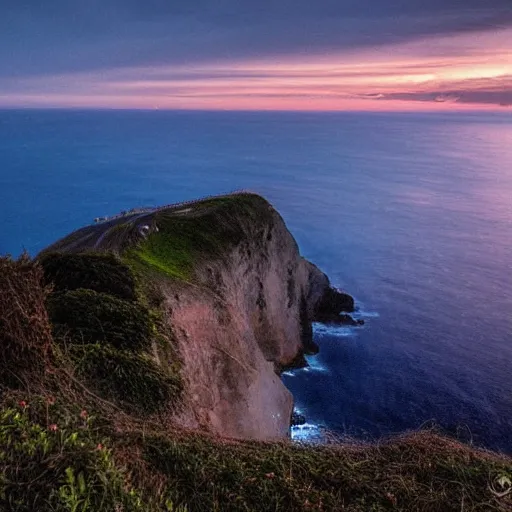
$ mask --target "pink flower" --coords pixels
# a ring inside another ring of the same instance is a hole
[[[88,414],[86,410],[85,409],[81,411],[80,416],[82,419],[86,419],[88,416]]]
[[[54,405],[56,401],[55,397],[51,396],[47,398],[47,401],[48,405]]]
[[[99,443],[96,448],[98,450],[103,450],[104,447],[103,446],[101,443]]]
[[[26,401],[22,400],[19,402],[19,406],[24,409],[28,407],[28,405]]]
[[[58,430],[58,426],[56,424],[53,424],[49,425],[48,429],[51,431],[56,432]]]
[[[389,492],[386,494],[387,499],[391,502],[393,506],[396,506],[397,504],[397,499],[395,495]]]

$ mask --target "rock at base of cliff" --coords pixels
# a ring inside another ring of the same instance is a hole
[[[291,421],[291,426],[298,426],[306,424],[306,420],[305,416],[294,411],[292,414]]]
[[[317,308],[315,319],[319,321],[323,321],[323,319],[330,319],[339,315],[343,312],[353,312],[355,308],[353,297],[332,287],[326,288],[326,290]]]

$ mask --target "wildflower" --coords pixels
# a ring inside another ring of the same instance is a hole
[[[386,494],[387,499],[391,502],[393,506],[396,506],[397,502],[397,499],[395,495],[389,492]]]
[[[88,414],[86,410],[85,409],[81,411],[80,416],[82,419],[86,419],[88,416]]]
[[[50,431],[55,432],[58,430],[58,426],[55,424],[50,424],[52,425],[48,425],[50,426],[48,427]]]
[[[99,443],[96,448],[98,451],[104,450],[102,449],[104,448],[103,445],[100,443]]]
[[[22,399],[19,403],[19,406],[23,409],[27,408],[28,406],[27,402],[23,400]]]
[[[271,473],[266,473],[265,476],[266,478],[271,479],[275,478],[275,473],[273,472],[269,472]]]
[[[54,405],[56,401],[55,397],[51,396],[50,395],[47,399],[47,404],[50,405]]]

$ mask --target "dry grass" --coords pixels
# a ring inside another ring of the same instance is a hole
[[[40,376],[44,371],[52,341],[51,328],[45,304],[49,289],[43,285],[43,274],[41,268],[33,263],[28,256],[24,254],[17,260],[7,257],[0,257],[0,366],[2,370],[0,380],[11,385],[28,386],[33,379]]]
[[[352,446],[302,446],[290,443],[270,443],[234,442],[197,435],[153,435],[147,431],[143,439],[131,435],[118,440],[133,446],[139,444],[145,459],[152,464],[152,473],[156,470],[167,477],[166,489],[174,503],[187,503],[190,510],[199,511],[219,510],[240,511],[252,510],[301,511],[349,511],[358,512],[391,510],[427,512],[472,511],[512,511],[512,498],[510,494],[499,496],[496,490],[500,482],[512,477],[512,461],[506,457],[475,449],[431,432],[425,431],[393,439],[379,444]]]

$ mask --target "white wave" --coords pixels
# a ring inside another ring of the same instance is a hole
[[[318,425],[313,424],[309,423],[304,424],[291,427],[291,438],[293,441],[314,443],[315,442],[321,442],[323,437],[322,430]]]
[[[297,376],[300,372],[311,373],[315,372],[318,373],[329,373],[329,369],[321,363],[317,356],[305,356],[308,366],[300,368],[285,371],[281,374],[288,377],[293,377]]]
[[[377,312],[373,311],[368,311],[360,309],[350,314],[356,319],[373,318],[379,318],[380,316],[381,315]]]
[[[308,366],[302,369],[305,371],[316,372],[324,373],[328,373],[329,369],[321,363],[318,357],[319,356],[306,356],[305,358],[308,363],[309,366]]]
[[[323,324],[319,323],[313,323],[313,331],[314,335],[325,335],[325,334],[338,336],[339,337],[350,337],[355,335],[355,329],[351,326]]]

